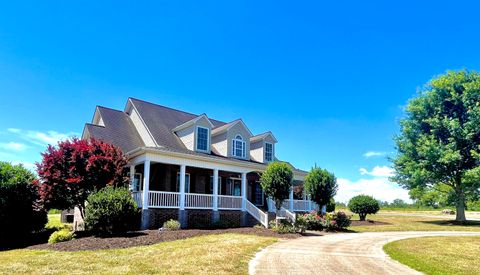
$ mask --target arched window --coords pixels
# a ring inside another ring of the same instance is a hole
[[[246,144],[241,135],[236,135],[234,139],[232,141],[232,155],[236,157],[242,158],[246,158]]]

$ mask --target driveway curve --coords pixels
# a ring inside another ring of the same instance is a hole
[[[297,239],[280,241],[259,252],[249,263],[249,274],[256,274],[378,274],[422,274],[393,260],[383,252],[383,246],[387,243],[402,239],[432,236],[480,236],[480,232],[463,232],[445,231],[423,232],[411,231],[409,232],[380,232],[358,233],[343,233],[320,236],[302,237]]]

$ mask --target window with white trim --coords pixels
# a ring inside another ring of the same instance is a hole
[[[247,157],[246,156],[246,144],[241,135],[236,135],[236,136],[232,141],[232,155],[236,157],[243,158]]]
[[[197,128],[196,143],[196,149],[200,151],[208,151],[209,141],[209,129],[207,128],[202,127],[198,126]]]
[[[271,143],[265,143],[265,161],[267,162],[271,162],[273,159],[273,144]]]

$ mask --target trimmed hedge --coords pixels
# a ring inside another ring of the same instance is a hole
[[[61,229],[63,230],[56,231],[49,236],[48,243],[51,244],[56,244],[54,243],[69,241],[75,238],[75,234],[71,231],[67,229]]]
[[[137,230],[140,222],[140,212],[128,189],[122,188],[106,187],[88,196],[85,212],[85,221],[86,229],[96,235],[117,235],[125,233],[132,230]]]

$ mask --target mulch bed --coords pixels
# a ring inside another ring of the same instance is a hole
[[[389,225],[390,223],[378,221],[369,220],[363,221],[356,220],[352,220],[351,225],[352,226],[368,226],[385,225]]]
[[[46,249],[60,251],[80,251],[91,250],[112,249],[125,248],[139,246],[150,245],[163,242],[184,239],[197,236],[206,235],[230,233],[244,234],[271,237],[284,238],[296,238],[302,236],[299,234],[279,234],[271,230],[259,228],[252,228],[236,228],[228,229],[206,230],[192,229],[173,231],[168,231],[148,230],[129,233],[125,236],[104,238],[90,236],[80,237],[74,240],[55,244],[41,244],[25,247],[28,249]]]

